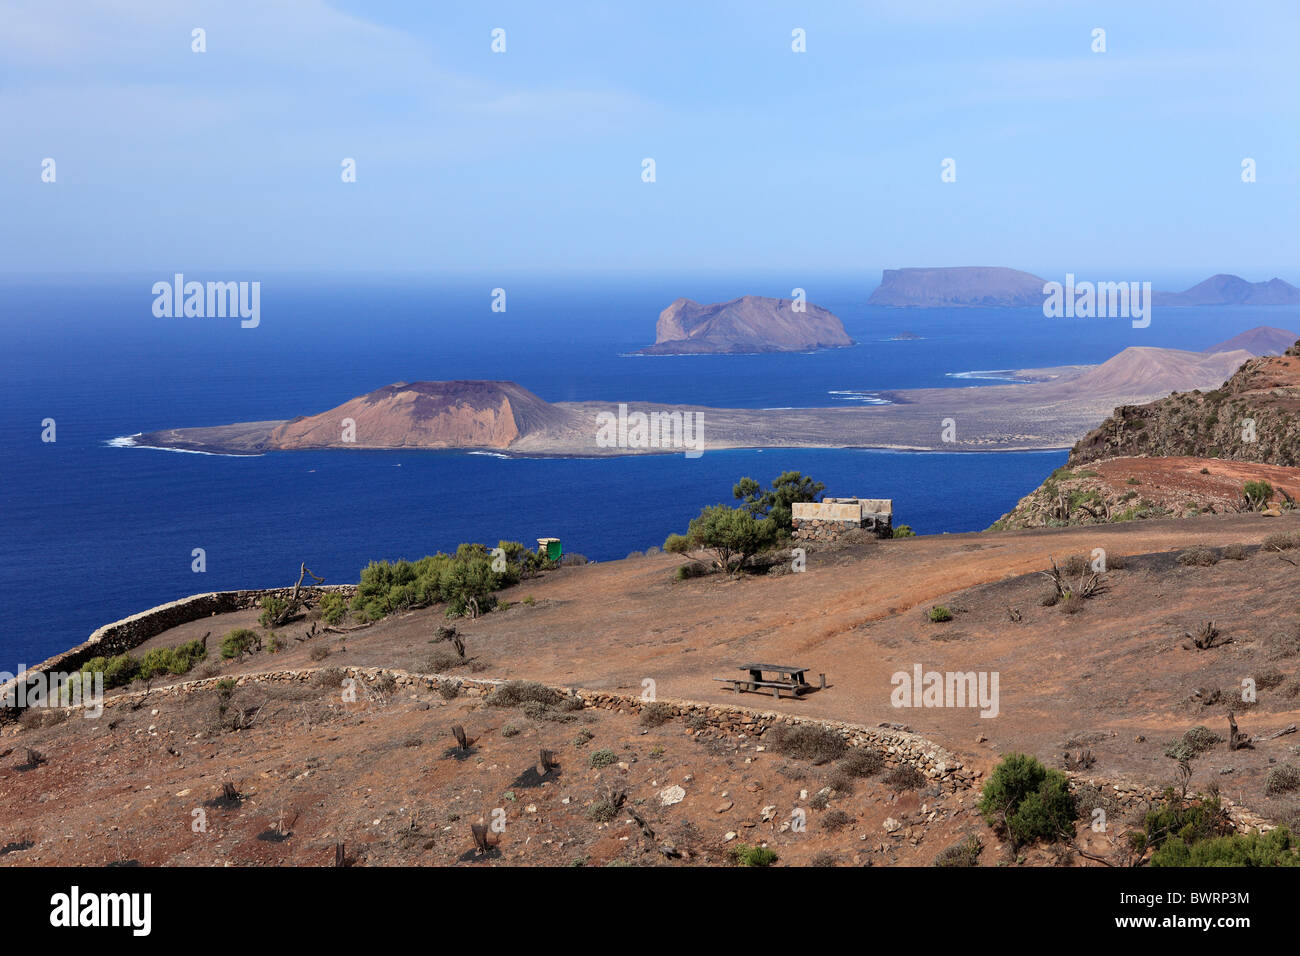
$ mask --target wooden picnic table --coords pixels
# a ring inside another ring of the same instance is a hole
[[[747,678],[712,678],[716,681],[731,684],[736,693],[747,691],[758,692],[762,689],[770,689],[773,696],[779,699],[781,690],[788,691],[795,699],[813,687],[806,680],[807,668],[789,665],[780,665],[753,662],[739,665],[738,669],[747,673]]]

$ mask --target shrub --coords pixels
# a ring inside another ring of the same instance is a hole
[[[1171,788],[1167,788],[1163,796],[1161,805],[1147,811],[1143,821],[1143,832],[1133,835],[1133,844],[1139,849],[1148,846],[1157,848],[1173,837],[1188,844],[1230,832],[1231,824],[1217,797],[1189,800],[1185,800]]]
[[[1131,476],[1127,480],[1127,485],[1141,485],[1141,481],[1135,477]]]
[[[1265,780],[1265,793],[1272,795],[1288,793],[1300,787],[1300,768],[1290,765],[1282,765],[1270,769]]]
[[[972,834],[962,841],[946,848],[937,855],[934,861],[934,867],[975,867],[983,847],[978,837]]]
[[[221,647],[221,654],[224,659],[232,659],[240,656],[245,653],[258,650],[261,646],[261,637],[255,632],[245,628],[231,630],[222,640]]]
[[[327,687],[340,687],[345,677],[345,673],[342,669],[335,667],[327,667],[319,670],[313,675],[312,682],[318,686]]]
[[[900,524],[892,529],[891,538],[911,538],[916,536],[912,528],[908,525],[904,524]]]
[[[1194,756],[1198,756],[1202,753],[1210,749],[1217,744],[1223,742],[1223,738],[1202,725],[1197,725],[1184,734],[1181,742]]]
[[[1108,816],[1115,814],[1119,809],[1118,801],[1111,795],[1090,784],[1082,784],[1077,787],[1074,793],[1077,817],[1086,821],[1091,819],[1095,810],[1100,808]]]
[[[1060,566],[1060,571],[1064,574],[1077,578],[1090,568],[1090,562],[1086,556],[1078,554],[1074,554],[1069,556]]]
[[[268,595],[262,599],[261,605],[263,609],[259,617],[259,624],[263,627],[268,629],[272,627],[277,619],[288,607],[288,601],[277,597]]]
[[[322,595],[319,604],[322,620],[328,625],[336,625],[342,621],[346,613],[346,604],[341,594],[337,592],[327,592]]]
[[[822,818],[822,825],[831,832],[837,832],[855,822],[856,819],[843,810],[836,809],[828,812]]]
[[[1048,607],[1055,606],[1059,600],[1059,596],[1055,590],[1044,591],[1039,600],[1039,605],[1043,607]]]
[[[1180,552],[1176,560],[1182,566],[1211,566],[1217,563],[1219,559],[1211,550],[1203,547],[1198,547]]]
[[[666,537],[663,547],[664,552],[675,554],[684,554],[688,552],[690,548],[690,543],[689,538],[685,535],[674,533]]]
[[[183,644],[168,648],[156,648],[147,652],[140,663],[137,676],[144,679],[165,675],[184,675],[197,663],[205,659],[208,653],[200,640],[194,640]]]
[[[1283,551],[1293,549],[1300,546],[1300,533],[1290,532],[1276,532],[1265,537],[1262,543],[1263,550]]]
[[[1085,600],[1081,595],[1071,592],[1064,595],[1057,603],[1061,612],[1065,614],[1076,614],[1084,609]]]
[[[978,808],[991,827],[1007,836],[1016,847],[1041,839],[1055,840],[1071,832],[1076,813],[1075,803],[1069,792],[1067,778],[1059,771],[1047,769],[1033,756],[1013,753],[1002,760],[984,786]]]
[[[1300,860],[1295,843],[1287,827],[1283,826],[1262,835],[1256,831],[1245,835],[1238,834],[1204,839],[1190,844],[1177,837],[1166,840],[1151,857],[1150,867],[1300,867]]]
[[[709,572],[709,568],[698,562],[693,561],[687,564],[681,565],[676,568],[675,576],[677,580],[687,580],[707,575]]]
[[[928,613],[929,621],[937,623],[951,621],[953,616],[950,610],[946,606],[940,605],[931,608]]]
[[[459,684],[452,681],[440,681],[437,686],[437,690],[441,698],[448,700],[452,700],[458,697],[461,689]],[[512,736],[505,731],[512,729],[509,725],[503,731],[503,736]]]
[[[916,768],[908,764],[900,764],[888,773],[883,779],[884,783],[896,792],[901,792],[921,789],[926,785],[927,780],[924,774]]]
[[[771,728],[764,737],[775,752],[800,759],[808,760],[815,764],[823,764],[839,758],[844,755],[848,745],[839,734],[827,728],[811,724],[784,725],[780,724]]]
[[[1233,544],[1225,547],[1222,552],[1222,558],[1230,560],[1244,560],[1246,556],[1244,547],[1239,544]]]
[[[109,658],[100,656],[89,659],[80,669],[83,674],[103,673],[103,685],[107,689],[125,685],[140,676],[140,662],[126,653]]]
[[[1265,480],[1252,480],[1245,483],[1243,489],[1243,494],[1250,507],[1257,510],[1263,508],[1274,495],[1274,490],[1271,484]]]
[[[847,774],[857,777],[870,777],[881,771],[884,766],[883,756],[879,751],[869,748],[851,748],[839,766]]]
[[[735,865],[750,867],[768,867],[779,859],[776,852],[768,848],[748,845],[741,843],[731,847],[728,851],[728,856]]]
[[[603,748],[592,752],[589,757],[588,764],[593,769],[600,769],[616,763],[618,758],[615,752],[607,748]]]
[[[312,646],[309,652],[309,656],[310,660],[317,662],[324,660],[330,655],[330,651],[329,647],[323,644],[317,644]]]
[[[485,703],[491,706],[516,707],[528,702],[534,702],[547,706],[559,705],[561,696],[557,691],[537,682],[522,680],[513,680],[499,686],[485,698]]]
[[[617,807],[610,799],[601,799],[590,805],[587,810],[587,815],[590,820],[597,822],[610,822],[616,818],[618,811]]]
[[[436,650],[424,662],[423,669],[428,673],[441,673],[465,664],[466,660],[452,652],[444,650]]]
[[[673,718],[675,712],[668,704],[653,702],[648,704],[641,709],[640,722],[643,726],[652,727],[660,726]]]

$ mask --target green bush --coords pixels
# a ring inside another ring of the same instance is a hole
[[[206,651],[199,639],[180,645],[168,648],[156,648],[147,652],[141,662],[138,676],[145,679],[168,674],[173,675],[184,675],[198,662],[206,658]]]
[[[929,621],[937,623],[951,621],[953,616],[949,609],[945,606],[940,605],[931,608],[928,613]]]
[[[252,652],[261,648],[261,638],[257,633],[249,629],[242,628],[232,630],[222,639],[221,648],[221,654],[224,659],[232,659],[238,657],[247,652]]]
[[[728,850],[728,856],[735,865],[750,867],[763,867],[770,866],[778,860],[778,856],[776,852],[768,848],[739,843]]]
[[[910,538],[916,536],[912,528],[908,525],[904,524],[900,524],[892,529],[892,538]]]
[[[372,561],[362,572],[358,590],[351,603],[352,610],[365,620],[376,620],[397,611],[446,602],[449,616],[477,615],[491,610],[495,603],[494,592],[510,586],[552,564],[517,541],[498,542],[499,554],[481,544],[461,544],[454,555],[439,553],[414,561]]]
[[[601,769],[617,762],[617,756],[614,751],[604,748],[592,752],[589,757],[589,766],[593,769]]]
[[[262,599],[261,605],[263,609],[259,617],[259,624],[265,628],[271,628],[279,616],[288,606],[287,600],[272,596],[267,596]]]
[[[1300,856],[1289,829],[1283,826],[1262,835],[1257,832],[1208,838],[1190,844],[1177,837],[1169,838],[1153,854],[1150,861],[1151,867],[1300,867]]]
[[[664,552],[675,554],[684,554],[688,552],[690,548],[690,542],[688,536],[676,533],[671,533],[665,540],[663,547]]]
[[[322,595],[319,604],[322,620],[329,625],[337,625],[342,621],[346,613],[346,603],[339,592],[327,592]]]
[[[80,668],[83,674],[103,673],[103,683],[105,690],[126,685],[140,676],[140,662],[126,653],[109,658],[98,656],[90,659]]]
[[[1231,829],[1231,824],[1217,797],[1184,800],[1172,787],[1164,792],[1161,805],[1150,810],[1144,817],[1143,831],[1132,837],[1135,848],[1152,847],[1159,848],[1169,839],[1177,839],[1190,844],[1228,833]]]
[[[1066,777],[1058,771],[1048,769],[1032,756],[1013,753],[1002,760],[984,786],[978,808],[991,827],[1007,836],[1016,847],[1041,839],[1052,841],[1072,833],[1076,810]]]
[[[1273,486],[1267,480],[1252,480],[1245,483],[1243,489],[1243,494],[1251,508],[1256,510],[1264,508],[1267,502],[1272,499],[1274,492]]]

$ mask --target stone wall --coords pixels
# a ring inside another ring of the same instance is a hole
[[[292,594],[293,587],[268,589],[213,592],[195,595],[154,607],[98,628],[81,644],[26,669],[28,674],[55,672],[71,673],[79,670],[84,663],[97,656],[113,656],[121,654],[170,629],[209,616],[260,607],[267,597],[286,599]],[[350,599],[357,589],[357,585],[327,585],[301,588],[300,593],[316,597],[328,591],[338,592]],[[0,684],[0,701],[8,696],[10,686],[18,683],[16,679]],[[10,708],[0,707],[0,722],[14,717]],[[26,662],[13,662],[13,666]]]
[[[892,533],[892,501],[887,499],[825,498],[819,502],[797,502],[792,504],[792,529],[794,539],[813,541],[831,541],[850,530],[865,528],[875,533],[877,537],[890,537]]]

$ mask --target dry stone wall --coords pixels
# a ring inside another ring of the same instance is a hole
[[[69,673],[77,671],[88,661],[97,656],[114,656],[131,650],[153,637],[175,627],[209,616],[260,607],[267,598],[289,599],[293,587],[283,588],[213,592],[195,595],[154,607],[98,628],[85,642],[26,669],[28,675],[53,672]],[[300,592],[317,597],[327,592],[337,592],[350,599],[357,590],[357,585],[327,585],[301,588]],[[6,699],[10,686],[17,683],[16,679],[0,685],[0,700]],[[10,708],[0,707],[0,722],[13,717]],[[13,662],[12,666],[26,662]]]

